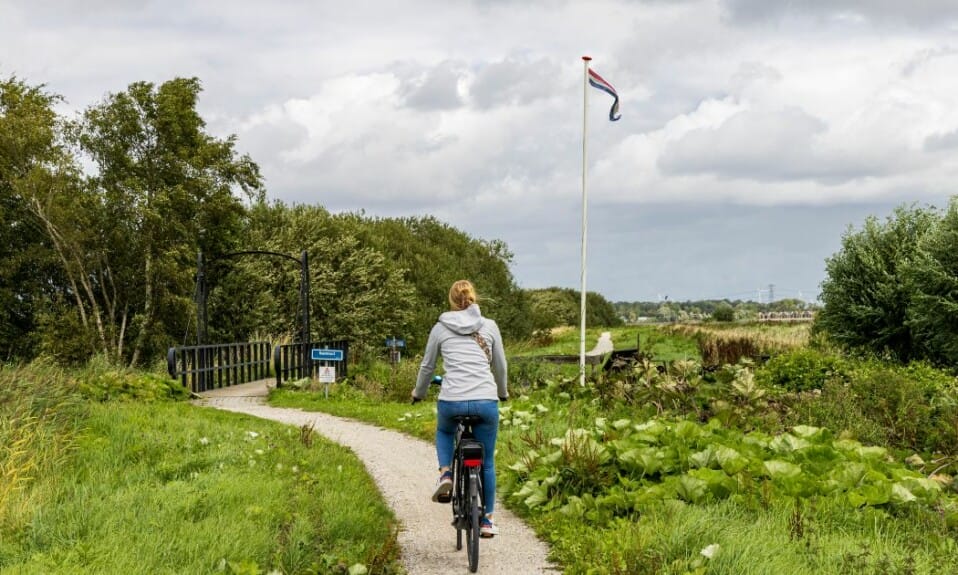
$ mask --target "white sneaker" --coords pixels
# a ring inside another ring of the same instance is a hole
[[[440,503],[448,503],[451,501],[452,483],[452,472],[445,472],[438,479],[434,493],[432,496],[432,501]]]
[[[484,538],[491,538],[500,533],[498,528],[492,520],[488,518],[483,518],[480,522],[480,536]]]

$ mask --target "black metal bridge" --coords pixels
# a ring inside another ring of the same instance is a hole
[[[174,347],[168,349],[167,368],[170,376],[181,381],[183,385],[196,393],[274,377],[278,388],[285,382],[313,376],[321,364],[335,367],[337,381],[348,376],[349,346],[346,340],[337,340],[273,345],[268,342],[252,342]],[[338,350],[342,352],[342,360],[313,361],[310,356],[313,349]]]
[[[319,363],[311,359],[311,350],[316,349],[340,350],[343,359],[335,361],[322,361],[323,365],[336,367],[336,380],[346,377],[348,360],[348,342],[343,340],[331,341],[312,341],[310,327],[310,291],[308,255],[304,249],[300,258],[277,252],[255,250],[230,253],[205,261],[202,252],[198,252],[195,297],[197,321],[197,344],[193,346],[170,347],[167,356],[167,366],[170,376],[180,381],[194,393],[274,377],[278,388],[288,381],[312,376]],[[270,342],[253,342],[210,344],[206,342],[208,321],[207,304],[209,289],[207,282],[207,265],[218,261],[246,256],[258,256],[277,257],[296,262],[300,268],[300,326],[298,342],[273,346]]]

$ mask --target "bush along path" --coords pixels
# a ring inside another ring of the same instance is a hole
[[[365,465],[402,525],[398,538],[404,567],[410,575],[433,575],[468,572],[465,549],[457,553],[455,547],[455,531],[451,526],[451,510],[449,506],[432,503],[430,499],[437,475],[434,445],[400,433],[330,415],[296,409],[270,407],[265,404],[267,389],[265,381],[206,392],[195,404],[252,415],[312,430],[353,450]],[[501,532],[497,537],[480,541],[479,572],[486,574],[518,575],[556,572],[556,568],[547,561],[548,549],[523,522],[497,501],[495,518]]]

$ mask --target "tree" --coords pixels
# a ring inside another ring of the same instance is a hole
[[[908,285],[912,286],[913,291],[908,312],[908,326],[911,330],[917,346],[928,359],[952,366],[958,365],[958,198],[954,198],[939,224],[922,238],[915,258],[907,266]]]
[[[412,350],[424,346],[430,329],[441,313],[448,310],[447,293],[452,283],[460,279],[469,279],[475,285],[480,296],[483,314],[496,320],[506,338],[527,338],[533,329],[527,296],[516,284],[509,267],[513,256],[505,243],[498,240],[487,241],[473,238],[461,231],[430,216],[414,218],[394,218],[372,219],[365,224],[357,223],[355,229],[361,244],[373,247],[404,269],[404,279],[414,287],[416,300],[410,325],[407,344]],[[356,213],[337,216],[360,222],[364,219]]]
[[[850,228],[843,237],[841,250],[826,260],[826,278],[822,284],[821,298],[823,306],[816,319],[815,330],[822,331],[839,344],[890,354],[902,361],[907,361],[919,354],[907,323],[909,306],[913,289],[908,283],[904,271],[909,263],[918,256],[920,242],[939,220],[938,213],[932,209],[898,207],[883,223],[873,217],[866,220],[861,230],[855,231]]]
[[[568,288],[551,287],[551,288],[531,290],[527,292],[531,305],[534,329],[538,329],[565,326],[579,325],[580,321],[581,301],[579,291]],[[615,307],[600,294],[593,292],[587,292],[586,299],[586,326],[604,326],[611,327],[621,325],[622,321]]]
[[[730,322],[735,320],[735,310],[728,302],[721,302],[714,310],[712,314],[713,319],[720,322]]]
[[[258,167],[247,157],[236,154],[233,137],[222,140],[209,136],[195,106],[201,89],[199,80],[178,78],[157,86],[144,82],[132,83],[125,92],[108,95],[104,101],[87,109],[71,131],[72,139],[97,167],[96,173],[71,194],[51,193],[34,198],[34,212],[43,222],[71,286],[81,324],[95,330],[99,351],[114,360],[137,364],[143,356],[157,355],[183,331],[192,313],[193,276],[197,248],[208,254],[224,253],[236,243],[245,209],[236,192],[242,191],[251,199],[262,196]]]
[[[42,87],[30,86],[15,78],[0,81],[0,360],[32,357],[37,343],[36,331],[40,315],[60,290],[62,283],[55,270],[55,260],[48,239],[32,213],[29,199],[33,188],[46,186],[64,166],[69,164],[69,155],[60,144],[58,136],[59,122],[53,107],[59,98],[44,91]]]
[[[262,201],[251,208],[246,249],[265,250],[298,256],[303,249],[308,252],[311,283],[312,337],[322,339],[349,339],[354,350],[360,351],[365,347],[380,346],[386,337],[400,335],[407,329],[415,309],[413,288],[403,278],[404,270],[393,260],[371,246],[363,244],[357,235],[367,223],[360,218],[345,218],[334,216],[320,206],[297,205],[290,207],[278,201],[269,205]],[[222,312],[212,315],[223,317],[242,317],[234,311],[241,305],[257,318],[249,324],[277,336],[296,331],[295,319],[300,313],[298,297],[299,269],[287,261],[256,258],[237,262],[228,273],[217,275],[218,286],[211,296],[211,305]],[[228,279],[238,274],[242,282],[233,282]],[[262,305],[248,306],[249,301],[261,301]],[[221,296],[228,289],[229,295]]]
[[[528,294],[531,304],[534,329],[546,329],[561,326],[570,326],[576,323],[579,313],[578,305],[569,294],[558,288],[546,288],[548,289],[529,290]]]

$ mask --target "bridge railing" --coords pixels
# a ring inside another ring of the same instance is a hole
[[[273,364],[277,387],[281,387],[284,382],[309,377],[313,374],[313,370],[321,363],[334,366],[336,370],[336,379],[339,380],[347,376],[347,367],[349,355],[349,346],[347,340],[334,340],[303,343],[295,343],[275,346],[273,350]],[[320,349],[341,350],[343,358],[341,361],[332,361],[314,362],[311,358],[311,349]]]
[[[181,381],[184,386],[189,388],[194,392],[198,392],[250,382],[269,377],[271,344],[267,342],[245,342],[239,343],[178,347],[169,348],[167,356],[167,366],[170,376]]]

